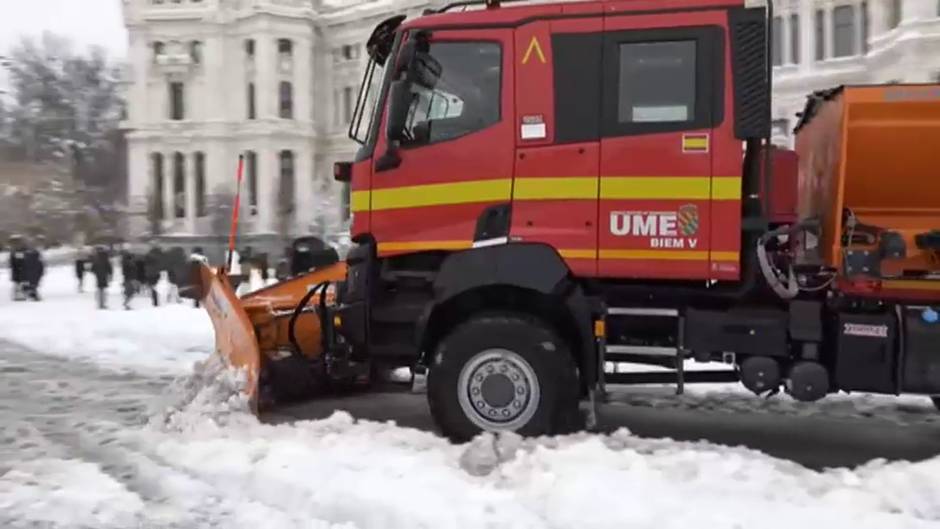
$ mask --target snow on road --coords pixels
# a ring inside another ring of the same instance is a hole
[[[51,269],[41,303],[0,302],[0,468],[0,528],[104,528],[436,528],[664,528],[681,527],[791,529],[795,526],[864,529],[940,527],[940,457],[917,463],[873,461],[858,468],[815,471],[744,448],[640,438],[624,430],[606,436],[583,434],[551,439],[523,440],[515,436],[481,436],[467,445],[454,445],[432,434],[385,423],[358,421],[342,411],[325,420],[273,425],[257,422],[234,392],[239,380],[206,360],[212,329],[203,313],[185,305],[151,309],[138,299],[132,312],[120,310],[116,287],[109,311],[96,311],[91,294],[78,295],[67,269]],[[740,393],[703,393],[690,397],[690,405],[708,407],[729,399],[744,407]],[[637,397],[643,405],[662,406],[665,397]]]
[[[67,358],[89,361],[114,369],[153,373],[183,374],[190,371],[194,363],[206,357],[214,343],[210,320],[204,311],[195,309],[189,304],[168,304],[154,308],[148,298],[139,295],[132,302],[132,311],[122,310],[122,293],[120,270],[116,267],[116,278],[108,289],[108,310],[97,310],[94,297],[94,279],[90,274],[86,275],[84,294],[77,294],[77,283],[70,266],[51,267],[40,285],[43,302],[13,302],[7,270],[0,270],[0,337],[32,349]],[[166,282],[158,286],[161,304],[166,302]]]

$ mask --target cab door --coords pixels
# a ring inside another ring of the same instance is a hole
[[[474,240],[489,237],[478,225],[492,226],[493,222],[479,221],[490,212],[504,210],[511,199],[514,131],[512,115],[513,81],[511,63],[513,56],[512,30],[506,29],[480,29],[476,30],[431,30],[427,53],[431,67],[423,69],[422,78],[427,82],[411,84],[404,134],[396,151],[397,164],[382,164],[383,154],[388,152],[389,140],[385,132],[392,98],[388,98],[375,153],[369,202],[372,234],[378,242],[378,253],[383,256],[420,251],[457,250],[473,247]],[[411,29],[404,36],[411,39],[416,30]],[[389,66],[396,64],[394,58],[389,58]]]
[[[605,19],[600,168],[599,234],[598,271],[601,276],[615,277],[697,279],[710,278],[710,257],[712,225],[712,150],[714,132],[723,119],[724,31],[720,24],[724,14],[704,11],[684,14],[680,26],[673,15],[610,16]]]

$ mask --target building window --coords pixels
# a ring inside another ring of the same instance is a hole
[[[157,58],[164,53],[164,43],[161,41],[155,41],[152,45],[153,55],[153,59],[156,63]]]
[[[182,82],[170,82],[169,85],[170,120],[183,120],[185,115],[184,100],[184,86]]]
[[[343,89],[343,115],[344,123],[348,124],[351,122],[353,109],[353,88],[348,86]]]
[[[902,0],[889,0],[888,13],[888,28],[891,29],[895,28],[900,25],[902,18]]]
[[[154,218],[159,219],[164,219],[163,185],[164,179],[164,159],[162,153],[154,153],[151,155],[152,165],[152,184],[151,197],[153,209],[152,212]]]
[[[256,119],[255,92],[255,83],[248,83],[247,88],[247,118],[250,120]]]
[[[294,205],[294,155],[292,151],[288,150],[284,150],[279,153],[280,171],[278,200],[280,213],[284,215],[292,214]]]
[[[248,203],[250,207],[251,215],[257,215],[258,197],[258,175],[257,156],[254,151],[247,151],[246,156],[247,189],[248,193]]]
[[[202,57],[202,44],[199,40],[195,40],[190,42],[190,54],[192,62],[197,65],[201,63]]]
[[[207,215],[206,200],[205,164],[205,156],[203,152],[195,152],[195,195],[196,203],[195,205],[197,217],[204,217]]]
[[[278,53],[281,55],[291,56],[292,52],[292,41],[289,39],[285,39],[281,38],[283,39],[278,39],[277,43],[278,47]]]
[[[279,85],[279,114],[280,118],[289,119],[293,119],[292,88],[291,82],[283,81]]]
[[[848,5],[836,7],[833,11],[833,34],[834,42],[833,53],[834,57],[842,57],[854,55],[856,51],[855,13],[854,6]]]
[[[815,13],[815,58],[817,61],[821,61],[825,59],[826,38],[825,29],[825,15],[823,10],[817,10]]]
[[[249,59],[253,59],[255,55],[255,39],[246,39],[244,42],[244,46],[246,57]]]
[[[800,39],[799,16],[796,14],[790,14],[790,62],[794,64],[800,64]]]
[[[343,59],[347,60],[351,60],[356,58],[354,55],[354,50],[355,48],[351,45],[343,45],[342,48],[342,53]]]
[[[177,151],[174,155],[173,194],[174,217],[178,218],[184,218],[186,213],[185,204],[186,195],[185,188],[185,156],[181,153]]]
[[[782,18],[778,16],[773,18],[772,31],[772,63],[774,66],[778,66],[782,64],[783,43],[782,22]]]

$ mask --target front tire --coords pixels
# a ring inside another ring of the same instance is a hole
[[[435,353],[428,377],[428,400],[432,416],[444,435],[456,442],[464,442],[483,431],[513,431],[526,436],[550,435],[570,432],[577,427],[579,386],[577,372],[568,345],[539,321],[522,315],[507,315],[475,317],[457,327],[441,341]]]

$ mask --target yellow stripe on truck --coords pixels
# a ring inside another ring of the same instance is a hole
[[[486,202],[513,200],[596,200],[598,196],[605,200],[738,200],[741,196],[741,177],[707,177],[640,176],[636,177],[605,177],[598,179],[591,177],[521,178],[514,181],[510,178],[396,187],[352,192],[351,207],[353,212],[369,210],[373,211]]]
[[[519,200],[571,199],[596,199],[598,195],[598,179],[593,177],[558,177],[556,178],[520,178],[516,179],[513,191],[513,198]]]
[[[350,199],[350,207],[353,212],[368,211],[370,207],[370,191],[366,190],[362,191],[352,191]]]
[[[442,240],[438,241],[399,241],[379,242],[378,247],[378,252],[411,251],[446,250],[457,250],[468,249],[472,247],[472,241],[456,240]]]
[[[601,179],[600,193],[601,199],[673,199],[706,200],[710,199],[710,177],[649,177],[639,176],[637,177],[606,177]]]
[[[700,261],[709,259],[709,251],[677,250],[632,250],[600,249],[598,258],[608,260],[615,260],[619,259],[628,260],[634,259],[639,260],[693,260]]]
[[[502,201],[509,200],[512,186],[512,179],[494,179],[438,184],[431,184],[379,189],[373,189],[371,195],[371,209],[376,210],[396,209],[442,205],[450,205],[480,202]]]

